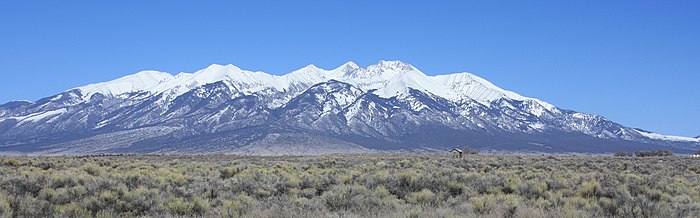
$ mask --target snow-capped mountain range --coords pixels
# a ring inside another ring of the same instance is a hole
[[[244,70],[232,65],[213,65],[193,73],[172,74],[155,71],[144,71],[110,81],[78,87],[34,102],[18,101],[0,105],[0,153],[64,154],[125,153],[202,153],[217,152],[251,154],[309,154],[343,152],[365,152],[385,150],[427,151],[469,146],[478,149],[496,151],[577,152],[607,152],[656,149],[671,149],[678,152],[689,153],[700,147],[700,138],[668,136],[623,126],[599,116],[562,109],[543,101],[502,89],[484,79],[469,73],[460,73],[429,76],[411,65],[397,61],[381,61],[363,68],[351,61],[329,71],[311,65],[282,76]]]

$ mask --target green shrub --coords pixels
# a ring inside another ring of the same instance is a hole
[[[299,193],[299,196],[309,199],[316,197],[317,191],[315,188],[304,188],[306,189],[302,189]]]
[[[220,178],[225,179],[231,178],[236,175],[236,174],[240,172],[239,169],[240,168],[232,167],[228,167],[220,170]]]
[[[540,181],[529,180],[518,185],[516,190],[518,194],[530,199],[538,199],[544,195],[544,193],[547,189],[547,184]]]
[[[330,211],[350,211],[359,212],[381,208],[385,208],[389,209],[395,207],[395,201],[393,196],[385,194],[387,190],[381,190],[384,188],[379,188],[374,191],[372,191],[363,186],[355,185],[348,186],[346,185],[339,185],[321,195],[321,200]]]
[[[96,164],[92,163],[89,163],[84,165],[80,168],[83,170],[88,174],[92,176],[99,176],[103,174],[104,172],[104,171],[101,167]]]
[[[596,194],[600,188],[600,185],[598,181],[594,180],[589,180],[591,181],[585,181],[581,183],[580,192],[580,196],[588,198],[592,198],[596,197]]]
[[[635,155],[633,153],[623,152],[617,152],[612,156],[619,157],[630,157]]]
[[[449,181],[447,185],[448,190],[451,196],[455,196],[460,195],[464,192],[464,185],[463,185],[460,183],[452,181]]]
[[[6,218],[13,217],[13,210],[10,204],[10,199],[0,192],[0,217],[2,218]]]
[[[127,212],[131,212],[138,216],[148,214],[152,209],[160,204],[160,200],[158,197],[157,191],[149,190],[143,187],[140,187],[132,191],[128,192],[123,196],[123,200],[125,204],[121,211]]]
[[[115,212],[111,210],[103,210],[96,213],[95,212],[95,217],[98,218],[109,218],[118,217],[116,212]]]
[[[79,218],[88,217],[92,217],[92,216],[91,212],[84,208],[76,204],[73,203],[69,204],[56,206],[56,214],[54,214],[58,217]]]
[[[246,195],[242,194],[235,197],[235,199],[224,200],[221,207],[219,211],[221,217],[239,217],[245,215],[251,208],[256,200]]]
[[[6,159],[2,160],[2,165],[10,167],[18,167],[20,165],[19,160],[15,159]]]
[[[428,189],[424,189],[419,192],[415,192],[410,194],[407,199],[407,202],[414,204],[417,204],[427,206],[432,206],[436,204],[436,198],[434,193]]]
[[[168,200],[165,206],[170,214],[179,215],[189,215],[193,214],[194,210],[193,211],[194,205],[194,204],[181,198],[174,198]]]
[[[477,197],[476,197],[471,200],[474,212],[474,213],[479,214],[487,214],[491,212],[497,205],[497,203],[494,197],[490,195],[485,195]]]
[[[206,212],[210,210],[211,206],[211,204],[210,200],[206,199],[199,198],[195,198],[192,203],[193,203],[193,205],[192,210],[195,215],[199,216],[203,216]]]

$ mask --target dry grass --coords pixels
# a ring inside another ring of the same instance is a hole
[[[315,156],[311,157],[254,157],[215,155],[193,156],[117,156],[95,157],[0,157],[0,217],[130,217],[139,216],[162,217],[700,217],[700,160],[683,157],[652,157],[648,158],[610,157],[469,155],[463,159],[452,159],[448,155],[398,154],[384,154]]]

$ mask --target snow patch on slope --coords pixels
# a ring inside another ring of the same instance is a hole
[[[551,111],[557,108],[556,107],[538,99],[525,97],[514,92],[505,90],[480,77],[466,72],[460,73],[432,76],[431,79],[461,94],[465,97],[475,100],[486,105],[490,105],[490,102],[503,98],[521,101],[534,101]]]
[[[49,118],[54,117],[68,111],[64,108],[60,108],[60,109],[42,112],[35,113],[23,116],[13,117],[9,117],[0,119],[0,121],[4,121],[9,119],[13,119],[17,121],[18,121],[17,125],[21,125],[28,122],[38,122],[47,118]],[[52,118],[46,121],[51,123]]]
[[[408,94],[410,89],[409,88],[436,95],[448,99],[453,100],[457,98],[458,94],[454,91],[432,81],[428,76],[417,70],[410,70],[396,75],[385,83],[384,87],[380,88],[376,92],[380,97],[389,98],[394,96]]]
[[[690,142],[700,142],[700,138],[695,138],[680,136],[676,136],[664,135],[656,133],[638,130],[634,129],[643,136],[649,138],[653,139],[669,141]]]

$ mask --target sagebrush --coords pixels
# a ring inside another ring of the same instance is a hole
[[[469,155],[459,160],[444,154],[415,154],[385,153],[381,154],[316,156],[308,157],[256,157],[221,155],[179,156],[28,157],[0,157],[0,217],[318,217],[700,217],[700,160],[686,157],[654,157],[646,158],[616,157],[527,155]]]

